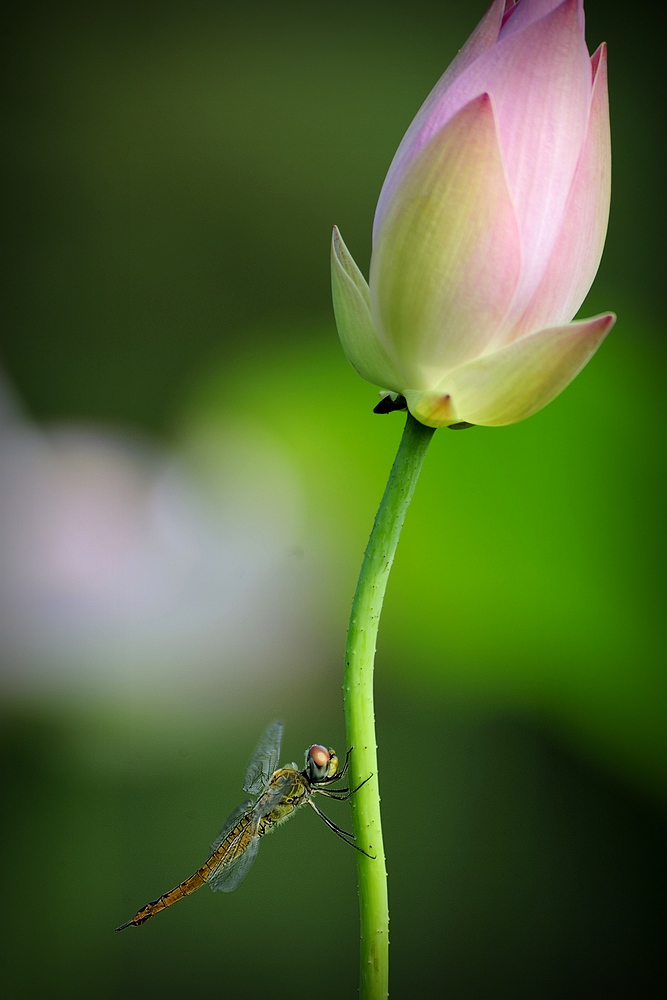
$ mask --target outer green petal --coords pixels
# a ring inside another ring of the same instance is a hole
[[[517,285],[522,261],[519,231],[507,183],[491,100],[485,93],[462,108],[416,156],[395,189],[380,226],[373,251],[370,280],[372,317],[381,338],[396,358],[406,387],[427,389],[437,384],[445,373],[481,354],[503,323]]]
[[[615,314],[608,313],[591,319],[543,330],[458,368],[443,379],[437,389],[426,392],[404,392],[410,409],[415,417],[430,426],[443,426],[460,422],[490,426],[503,426],[518,422],[532,415],[549,403],[571,382],[595,352],[615,321]]]
[[[358,373],[369,382],[396,392],[400,391],[401,380],[387,352],[378,339],[371,318],[368,285],[344,243],[338,230],[335,226],[333,232],[331,259],[333,304],[338,332],[346,356]]]

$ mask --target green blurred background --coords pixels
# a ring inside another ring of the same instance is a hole
[[[284,761],[297,760],[312,741],[345,747],[340,685],[346,620],[363,549],[402,427],[403,415],[373,416],[376,391],[353,374],[339,350],[329,301],[329,233],[335,221],[363,269],[367,268],[374,205],[393,151],[422,100],[484,12],[480,2],[164,4],[132,2],[16,6],[5,22],[6,301],[0,401],[3,813],[2,978],[6,997],[128,997],[354,997],[357,977],[355,858],[313,815],[302,815],[263,844],[257,865],[240,891],[227,897],[202,891],[140,929],[116,937],[112,928],[198,867],[226,814],[239,802],[245,764],[267,722],[285,718]],[[436,434],[401,543],[382,623],[377,669],[378,733],[392,913],[393,995],[474,998],[655,997],[661,994],[665,921],[664,807],[667,794],[662,618],[664,385],[662,132],[656,128],[659,61],[653,9],[588,0],[588,48],[609,41],[615,173],[612,215],[605,259],[582,316],[613,308],[620,320],[600,353],[562,397],[531,420],[508,429]],[[331,803],[330,814],[345,827],[346,807]]]

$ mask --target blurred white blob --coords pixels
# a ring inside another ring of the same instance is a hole
[[[118,433],[73,426],[40,431],[18,416],[6,390],[0,389],[0,682],[5,694],[141,697],[166,700],[183,696],[225,698],[234,680],[252,684],[264,672],[299,666],[294,634],[303,615],[303,596],[310,588],[299,553],[300,491],[288,459],[263,430],[245,426],[201,437],[178,456]]]

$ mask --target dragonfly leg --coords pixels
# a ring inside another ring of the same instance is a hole
[[[375,861],[375,856],[369,854],[355,843],[353,834],[343,830],[339,827],[324,814],[318,808],[310,798],[309,803],[317,814],[326,824],[334,832],[342,839],[356,850]]]
[[[358,785],[349,792],[349,796],[354,794],[373,777],[373,774],[371,773]]]
[[[353,789],[346,788],[332,789],[333,790],[316,787],[315,790],[328,797],[344,801],[348,799],[360,789],[373,775],[371,774]]]
[[[316,787],[314,790],[328,797],[345,801],[349,796],[350,792],[349,788],[329,790]]]
[[[347,751],[344,763],[342,768],[333,775],[324,778],[317,784],[328,784],[337,782],[341,780],[347,772],[349,765],[350,756],[352,752],[353,748],[351,748]]]
[[[352,752],[353,747],[347,751],[344,763],[342,768],[335,777],[339,781],[347,772],[349,765],[350,756]]]

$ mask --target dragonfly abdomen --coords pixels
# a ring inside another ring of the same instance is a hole
[[[208,865],[204,865],[191,876],[172,889],[147,904],[138,911],[133,918],[115,929],[119,931],[131,926],[139,926],[145,922],[157,913],[166,908],[193,892],[204,884],[209,871]]]

